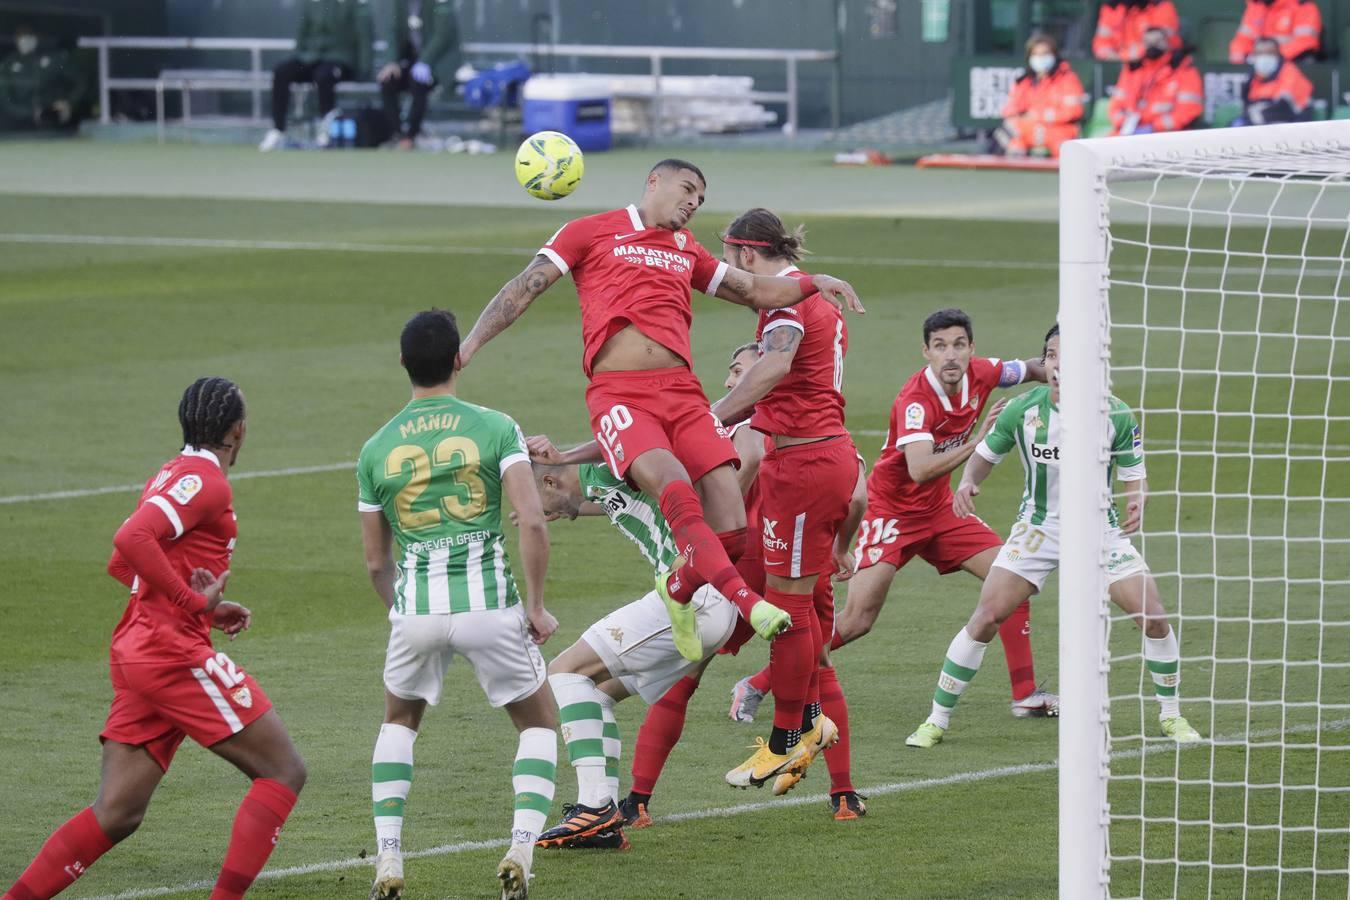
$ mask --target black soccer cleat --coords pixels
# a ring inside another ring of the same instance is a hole
[[[619,809],[623,819],[623,826],[641,829],[649,827],[653,824],[653,820],[648,811],[648,803],[636,799],[630,794],[620,801]]]
[[[578,804],[564,804],[563,809],[564,819],[558,824],[541,834],[536,843],[537,848],[559,848],[569,846],[575,841],[605,832],[617,829],[623,824],[623,817],[615,803],[611,801],[601,808],[593,808]]]
[[[854,791],[847,791],[830,795],[830,802],[834,815],[834,820],[845,821],[856,819],[866,815],[866,809],[863,797]]]

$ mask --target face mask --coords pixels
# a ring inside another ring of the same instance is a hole
[[[1281,64],[1281,58],[1278,56],[1266,54],[1253,57],[1252,62],[1253,68],[1257,75],[1263,78],[1270,78],[1277,72]]]
[[[1039,75],[1044,75],[1049,73],[1055,68],[1056,62],[1056,57],[1052,54],[1034,54],[1028,58],[1028,64],[1032,71]]]
[[[38,44],[38,40],[36,36],[30,35],[24,35],[16,38],[16,46],[20,55],[27,55],[33,53],[37,48]]]
[[[1148,46],[1145,51],[1146,58],[1153,60],[1159,59],[1164,55],[1166,51],[1164,48],[1156,46]]]

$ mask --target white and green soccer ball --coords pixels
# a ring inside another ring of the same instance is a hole
[[[584,173],[584,163],[582,151],[570,137],[557,131],[540,131],[527,138],[519,147],[515,161],[515,174],[520,184],[534,197],[545,200],[556,200],[567,196],[575,190]]]

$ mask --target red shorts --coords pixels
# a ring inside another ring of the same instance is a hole
[[[606,462],[616,477],[623,478],[633,461],[648,450],[665,449],[673,453],[683,466],[693,482],[724,463],[739,465],[739,457],[726,430],[713,414],[699,381],[687,367],[639,371],[605,372],[594,375],[585,393],[592,429],[604,453]]]
[[[859,570],[884,562],[901,569],[916,554],[944,575],[958,570],[964,562],[990,548],[1000,548],[1004,542],[991,528],[976,516],[959,519],[948,505],[925,518],[901,517],[884,504],[874,503],[870,492],[867,515],[860,528],[860,536],[856,551]]]
[[[773,449],[765,455],[759,469],[760,513],[764,566],[767,573],[786,578],[798,578],[829,572],[833,567],[832,551],[837,532],[847,515],[849,504],[858,476],[857,451],[847,435],[832,439]]]
[[[109,664],[114,696],[101,738],[134,746],[143,746],[165,771],[185,735],[207,748],[237,733],[271,709],[271,702],[253,677],[239,670],[226,654],[203,647],[203,659],[196,665],[184,663],[122,663],[115,660]]]

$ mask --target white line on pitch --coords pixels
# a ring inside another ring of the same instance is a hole
[[[537,248],[477,247],[442,245],[270,240],[119,235],[72,235],[29,233],[0,233],[0,243],[126,246],[202,249],[257,250],[488,256],[519,256],[533,254]],[[812,257],[813,261],[828,264],[917,268],[1058,271],[1059,265],[1056,261],[1010,260],[970,260],[952,259],[820,255]],[[1150,271],[1183,272],[1205,274],[1290,275],[1336,277],[1343,273],[1338,269],[1320,269],[1220,266],[1172,266],[1152,265]],[[1123,265],[1114,267],[1114,271],[1143,272],[1143,266]]]
[[[70,499],[110,494],[141,491],[145,485],[141,483],[20,495],[0,496],[0,505]],[[240,480],[299,475],[339,471],[356,467],[354,461],[328,464],[237,473],[230,476],[230,480]]]
[[[869,797],[1052,771],[1058,767],[1056,761],[1006,766],[931,778],[889,783],[861,790]],[[787,806],[798,806],[828,802],[828,794],[798,795],[775,801],[765,801],[696,810],[655,817],[657,822],[678,822],[727,817]],[[1340,731],[1350,726],[1350,717],[1321,723],[1257,730],[1241,735],[1221,737],[1215,740],[1219,745],[1256,740],[1268,737],[1324,731]],[[352,858],[263,871],[259,879],[274,879],[374,865],[374,856]],[[101,895],[91,900],[138,900],[211,887],[214,882],[202,880],[185,884],[147,889],[135,889],[112,895]],[[405,859],[421,858],[456,854],[474,850],[500,848],[510,844],[506,839],[452,843],[407,853]],[[1187,751],[1211,746],[1210,742],[1176,746],[1159,740],[1147,747],[1111,753],[1112,761],[1137,758],[1145,752]]]
[[[1165,450],[1180,447],[1184,449],[1213,449],[1229,451],[1234,450],[1238,451],[1250,449],[1261,450],[1288,450],[1313,452],[1350,453],[1350,445],[1342,444],[1326,444],[1263,442],[1247,442],[1227,440],[1217,441],[1194,440],[1190,439],[1179,441],[1153,441],[1145,439],[1145,450],[1152,448]],[[852,434],[859,436],[884,437],[889,433],[885,430],[869,429],[852,430]]]

